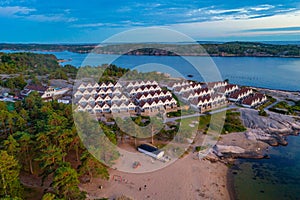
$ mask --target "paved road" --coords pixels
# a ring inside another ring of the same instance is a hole
[[[209,112],[209,114],[214,114],[225,111],[232,109],[239,108],[239,107],[233,104],[234,105],[230,105],[227,107],[220,109]]]
[[[181,119],[189,118],[203,116],[206,114],[196,113],[194,114],[181,116],[179,117],[166,118],[164,121],[164,123],[169,122],[175,121]]]
[[[169,122],[176,121],[176,120],[189,118],[202,116],[206,115],[208,114],[195,113],[196,114],[186,115],[178,117],[169,118],[165,118],[164,123]],[[209,114],[214,114],[228,110],[236,108],[238,108],[238,106],[234,105],[229,105],[229,106],[224,108],[212,111],[208,113]]]
[[[278,98],[276,98],[275,97],[276,101],[263,109],[266,111],[268,111],[268,109],[272,107],[278,103],[279,99]],[[273,98],[274,98],[274,97],[273,96]]]

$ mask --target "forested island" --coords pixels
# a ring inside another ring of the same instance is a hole
[[[256,57],[300,57],[300,45],[287,45],[269,44],[257,42],[229,42],[212,44],[214,43],[200,43],[201,47],[195,44],[182,43],[174,44],[104,44],[99,46],[95,44],[3,44],[5,43],[0,44],[0,49],[3,50],[28,51],[68,51],[78,53],[89,53],[91,52],[101,54],[115,54],[138,55],[163,56],[176,56],[180,55],[189,56],[207,56],[208,54],[211,56],[221,56],[225,57],[236,56],[243,57],[241,56]]]

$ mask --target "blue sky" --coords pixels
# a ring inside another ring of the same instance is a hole
[[[174,29],[190,36],[196,40],[207,41],[225,41],[240,40],[255,41],[278,40],[300,40],[300,3],[293,0],[259,0],[248,1],[236,0],[218,1],[200,0],[196,1],[192,0],[139,1],[125,0],[84,0],[86,1],[70,0],[1,0],[0,3],[0,42],[49,43],[98,43],[115,34],[127,30],[143,27],[158,27]]]

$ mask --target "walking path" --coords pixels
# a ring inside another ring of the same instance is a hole
[[[164,119],[164,123],[176,121],[176,120],[189,118],[203,116],[208,115],[206,114],[200,113],[196,113],[194,114],[186,115],[178,117],[166,118]],[[227,107],[215,110],[209,112],[208,114],[214,114],[228,110],[236,108],[238,108],[238,106],[234,105],[230,105]]]

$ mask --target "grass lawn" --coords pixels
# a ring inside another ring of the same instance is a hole
[[[286,102],[286,101],[283,101],[279,102],[271,108],[268,110],[282,114],[289,114],[294,115],[298,112],[300,111],[300,101],[294,101],[294,105],[291,105]]]
[[[15,110],[14,105],[14,103],[10,102],[5,103],[7,104],[7,109],[10,111],[14,111]]]

